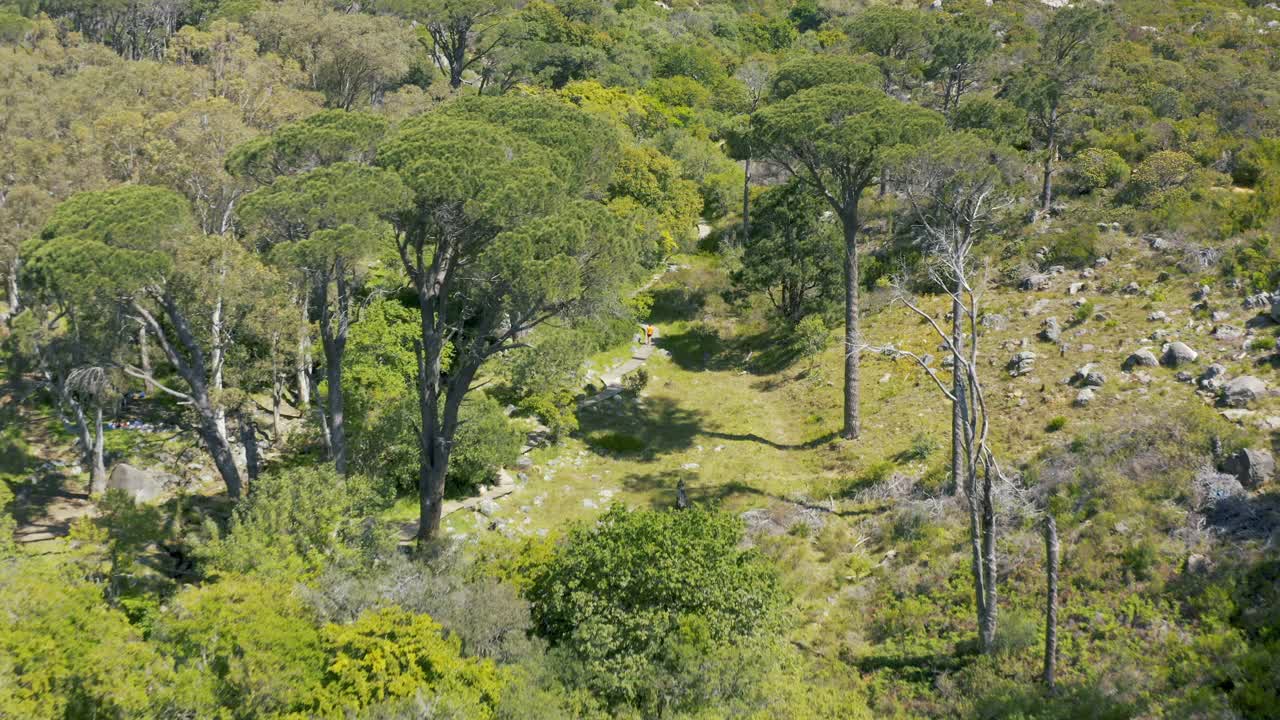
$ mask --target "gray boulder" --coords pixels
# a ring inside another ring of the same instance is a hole
[[[1274,294],[1269,297],[1269,312],[1270,316],[1273,321],[1280,322],[1280,294]]]
[[[1217,391],[1223,386],[1225,379],[1225,367],[1218,363],[1214,363],[1207,368],[1197,379],[1197,383],[1201,388],[1211,391]]]
[[[1105,376],[1097,370],[1097,365],[1093,363],[1089,363],[1076,370],[1075,374],[1071,377],[1071,383],[1077,385],[1087,387],[1099,387],[1105,384]]]
[[[1037,356],[1034,352],[1028,351],[1021,351],[1013,356],[1008,365],[1009,372],[1012,377],[1017,377],[1028,374],[1034,370],[1034,364]]]
[[[499,511],[500,507],[497,502],[492,499],[486,498],[481,500],[477,506],[478,512],[487,517],[491,517]]]
[[[1198,358],[1198,353],[1182,342],[1172,342],[1164,345],[1162,351],[1162,363],[1170,367],[1178,367],[1186,364],[1195,362]]]
[[[1245,333],[1243,329],[1231,325],[1223,324],[1214,328],[1212,335],[1215,339],[1227,341],[1232,340],[1238,340],[1244,337]]]
[[[1043,290],[1048,288],[1050,284],[1050,276],[1046,274],[1036,273],[1025,277],[1020,284],[1020,289],[1026,291]]]
[[[1273,296],[1269,293],[1258,293],[1258,294],[1247,296],[1242,304],[1244,309],[1248,310],[1271,309],[1273,301]]]
[[[162,499],[179,488],[183,482],[175,475],[161,471],[140,469],[122,462],[113,468],[107,480],[107,490],[121,490],[128,494],[135,502],[147,503]]]
[[[1255,489],[1273,478],[1275,473],[1275,461],[1271,453],[1265,450],[1241,449],[1226,459],[1222,466],[1223,471],[1232,475],[1246,488]]]
[[[1266,384],[1261,380],[1253,376],[1245,375],[1236,378],[1227,383],[1222,389],[1222,402],[1230,407],[1241,408],[1266,395],[1268,391]]]
[[[1005,330],[1008,326],[1008,319],[1004,315],[992,313],[984,313],[980,319],[980,324],[985,327],[997,330]]]
[[[1039,338],[1047,342],[1059,342],[1061,338],[1062,328],[1059,320],[1055,317],[1048,317],[1042,324],[1042,328],[1039,334]]]
[[[1126,371],[1130,371],[1136,367],[1154,367],[1158,365],[1158,360],[1151,351],[1144,348],[1137,351],[1129,355],[1122,364],[1122,369]]]
[[[1091,387],[1085,387],[1079,391],[1074,401],[1074,405],[1078,407],[1084,407],[1089,405],[1094,400],[1096,395],[1094,389]]]

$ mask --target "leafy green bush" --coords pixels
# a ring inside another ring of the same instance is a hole
[[[1059,431],[1066,427],[1068,421],[1065,416],[1054,416],[1046,425],[1044,430],[1048,433],[1054,433]]]
[[[1242,281],[1250,292],[1270,292],[1275,290],[1280,280],[1280,253],[1276,249],[1278,244],[1271,235],[1261,233],[1251,234],[1246,242],[1233,248],[1223,259],[1221,265],[1223,274],[1228,278]]]
[[[448,493],[460,495],[473,494],[477,485],[493,483],[500,468],[515,463],[525,439],[524,433],[509,420],[496,400],[485,394],[476,393],[467,398],[460,411],[460,425],[457,432],[448,470]]]
[[[628,392],[635,394],[643,390],[648,384],[650,377],[646,368],[642,367],[637,368],[625,374],[621,379],[621,386]]]
[[[169,697],[175,677],[170,666],[128,621],[124,614],[104,603],[101,586],[42,559],[14,559],[0,563],[0,717],[39,720],[61,720],[65,718],[100,718],[114,720],[155,716],[150,711]]]
[[[1085,322],[1092,317],[1096,308],[1094,304],[1090,301],[1086,301],[1076,308],[1073,318],[1075,323],[1080,324]]]
[[[1050,263],[1063,265],[1073,268],[1085,267],[1092,264],[1098,257],[1098,247],[1099,236],[1096,227],[1085,225],[1074,227],[1055,235],[1048,243],[1049,253],[1047,258]]]
[[[465,718],[469,720],[489,720],[495,717],[495,707],[502,690],[502,682],[492,661],[469,659],[461,656],[457,637],[445,638],[440,625],[426,615],[415,615],[396,606],[368,612],[353,623],[326,625],[320,633],[329,659],[328,670],[313,702],[314,711],[321,717],[344,718],[368,707],[421,695],[438,703],[442,716]]]
[[[302,468],[264,475],[255,484],[249,496],[238,504],[226,532],[210,527],[211,540],[197,549],[197,555],[213,572],[254,574],[289,577],[317,572],[330,563],[350,562],[357,565],[392,542],[386,529],[363,520],[384,505],[387,499],[371,481],[360,476],[341,477],[327,466],[321,468]]]
[[[1131,170],[1119,154],[1109,149],[1087,148],[1076,155],[1069,164],[1066,179],[1076,191],[1085,194],[1097,189],[1115,186],[1128,178]]]
[[[1167,150],[1153,153],[1135,168],[1130,177],[1126,192],[1132,200],[1147,203],[1157,202],[1163,194],[1186,186],[1191,180],[1199,165],[1193,157],[1184,152]]]
[[[215,583],[189,589],[176,596],[168,612],[157,622],[152,638],[173,658],[182,691],[180,707],[193,717],[256,717],[291,711],[307,701],[320,686],[326,665],[325,651],[311,615],[294,594],[289,585],[228,576]]]
[[[730,643],[776,630],[785,601],[775,570],[753,551],[740,548],[743,522],[734,516],[697,508],[679,511],[630,511],[615,505],[596,525],[579,525],[573,530],[529,590],[537,632],[579,663],[584,683],[612,703],[634,705],[650,716],[661,701],[654,676],[671,657],[665,644],[684,628],[696,626],[708,645]]]
[[[940,445],[934,436],[925,432],[918,432],[912,438],[910,447],[902,453],[902,459],[909,461],[922,461],[926,460],[938,450]]]
[[[830,340],[830,331],[819,314],[814,314],[804,317],[793,329],[793,343],[800,357],[811,362],[825,350]]]

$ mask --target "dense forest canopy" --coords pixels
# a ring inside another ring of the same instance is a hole
[[[1249,0],[0,0],[0,650],[0,718],[1107,718],[1269,718],[1280,712],[1280,504],[1272,452],[1280,427],[1280,4]]]

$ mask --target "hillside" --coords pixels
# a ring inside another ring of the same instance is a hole
[[[445,0],[0,3],[0,270],[8,288],[0,307],[0,718],[722,719],[737,718],[1272,718],[1280,709],[1280,441],[1280,7],[1255,1],[624,2]]]

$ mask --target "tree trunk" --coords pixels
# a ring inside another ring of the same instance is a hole
[[[260,467],[260,455],[257,443],[256,426],[251,414],[241,413],[239,417],[239,426],[242,443],[245,449],[246,461],[246,475],[249,481],[249,491],[253,493],[253,486],[259,477]]]
[[[232,500],[239,500],[242,494],[242,480],[228,441],[225,436],[220,433],[211,408],[202,413],[202,421],[197,429],[197,433],[205,444],[214,462],[216,468],[227,487],[228,495]]]
[[[1057,148],[1056,123],[1049,125],[1045,157],[1043,165],[1042,189],[1040,201],[1042,213],[1046,214],[1050,212],[1052,200],[1052,185],[1053,165],[1056,158]]]
[[[318,290],[321,336],[326,368],[326,397],[328,408],[328,431],[330,455],[339,474],[347,475],[347,446],[345,432],[342,381],[342,365],[348,330],[349,285],[343,280],[343,270],[339,267],[336,274],[336,310],[331,313],[327,278],[321,278]]]
[[[149,394],[154,391],[154,386],[149,378],[152,373],[150,358],[147,329],[145,325],[140,325],[138,333],[139,355],[140,367],[148,377],[144,382],[144,387]]]
[[[845,243],[845,289],[844,400],[842,437],[846,439],[856,439],[860,433],[859,382],[859,287],[860,283],[857,246],[858,216],[856,209],[841,214]]]
[[[991,652],[994,648],[998,612],[997,597],[997,569],[995,539],[996,534],[991,475],[992,469],[989,463],[985,463],[983,468],[982,519],[983,580],[985,592],[983,603],[984,612],[980,626],[980,644],[985,652]]]
[[[223,299],[220,295],[215,303],[211,318],[211,362],[212,376],[211,380],[214,420],[217,425],[219,433],[223,438],[229,437],[226,420],[226,410],[222,403],[222,392],[224,387],[223,376],[224,349],[222,336],[223,324]]]
[[[963,334],[961,314],[962,310],[957,288],[957,295],[953,297],[952,312],[953,317],[951,342],[953,359],[952,372],[953,377],[952,392],[955,398],[952,403],[951,474],[955,492],[961,492],[964,484],[964,439],[966,384],[961,372],[962,362]]]
[[[295,373],[296,377],[298,407],[303,408],[310,404],[310,376],[309,369],[310,361],[309,354],[310,340],[309,335],[308,292],[304,286],[300,298],[301,320],[299,327],[298,348]]]
[[[1046,512],[1044,527],[1044,533],[1046,556],[1046,589],[1045,642],[1043,680],[1050,692],[1054,691],[1056,680],[1057,628],[1057,603],[1059,564],[1059,544],[1055,519]]]
[[[748,155],[744,162],[744,181],[742,197],[742,243],[744,244],[749,241],[750,227],[750,193],[751,171],[751,159]]]
[[[341,384],[341,370],[340,359],[326,359],[326,390],[329,413],[328,423],[329,427],[330,450],[337,472],[343,475],[347,474],[347,452]],[[337,355],[326,350],[326,355]]]
[[[91,495],[105,492],[108,478],[105,466],[104,451],[104,432],[103,409],[100,403],[95,408],[95,425],[94,440],[92,450],[91,481]]]
[[[8,310],[10,317],[16,316],[21,311],[21,298],[19,288],[19,278],[21,267],[21,258],[15,257],[11,263],[6,275],[7,283],[7,298]]]
[[[450,84],[452,89],[456,90],[462,85],[467,43],[465,34],[461,41],[456,44],[449,58],[450,72]]]

